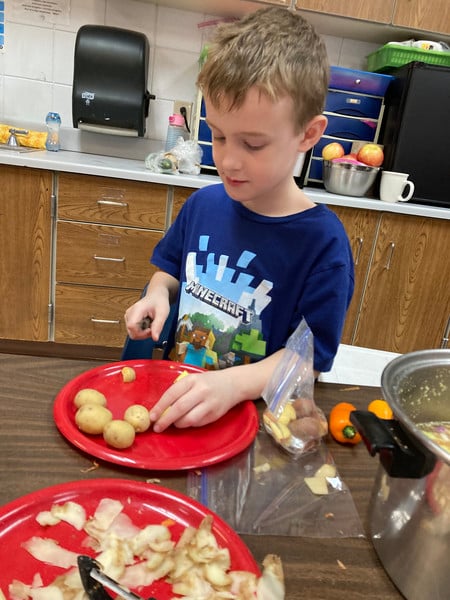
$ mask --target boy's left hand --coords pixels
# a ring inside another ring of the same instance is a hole
[[[157,404],[150,410],[150,418],[153,425],[153,430],[158,433],[163,431],[172,424],[179,428],[196,427],[202,426],[215,421],[225,414],[233,406],[241,400],[231,384],[231,379],[227,369],[201,373],[191,373],[175,382],[161,397]]]

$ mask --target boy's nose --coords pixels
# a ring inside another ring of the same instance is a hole
[[[242,163],[241,158],[239,152],[236,148],[230,147],[225,148],[227,149],[223,149],[223,152],[221,158],[222,165],[224,169],[231,170],[237,170],[241,167]]]

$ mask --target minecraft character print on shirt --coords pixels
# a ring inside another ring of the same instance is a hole
[[[266,280],[255,282],[255,277],[249,271],[249,267],[256,256],[253,252],[243,250],[235,264],[231,264],[230,256],[223,255],[217,256],[208,250],[210,236],[199,236],[198,251],[188,253],[186,264],[186,280],[181,291],[179,313],[174,348],[171,354],[171,359],[209,369],[217,369],[239,364],[244,364],[258,360],[266,355],[266,344],[262,334],[261,312],[271,303],[270,292],[273,286],[271,282]]]

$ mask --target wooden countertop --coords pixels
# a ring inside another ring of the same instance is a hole
[[[154,472],[130,469],[99,461],[99,468],[87,471],[93,463],[92,458],[75,449],[59,433],[54,423],[52,413],[53,400],[60,389],[75,376],[100,364],[99,362],[0,354],[0,468],[1,474],[0,505],[41,488],[69,481],[113,477],[145,481],[150,478],[158,478],[165,487],[186,493],[186,472]],[[341,477],[350,489],[367,537],[336,539],[241,535],[259,564],[267,553],[277,553],[282,559],[286,581],[286,600],[325,600],[333,598],[384,600],[396,600],[403,598],[384,571],[370,542],[368,524],[368,509],[374,476],[378,467],[378,459],[370,456],[362,443],[355,447],[344,447],[329,439],[327,443],[332,453]],[[327,414],[332,405],[340,401],[350,401],[358,408],[365,408],[370,400],[380,396],[380,388],[364,388],[318,382],[315,397],[317,403]]]

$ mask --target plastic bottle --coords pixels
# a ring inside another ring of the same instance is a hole
[[[49,112],[46,117],[47,132],[48,132],[46,143],[46,149],[50,151],[58,151],[60,148],[60,134],[61,118],[59,114],[55,112]]]
[[[165,150],[166,152],[172,149],[176,144],[179,137],[182,137],[185,141],[188,137],[188,133],[184,125],[184,119],[182,115],[178,114],[174,114],[169,117],[169,122],[165,146]]]

